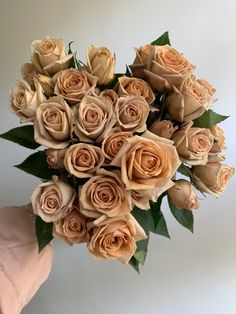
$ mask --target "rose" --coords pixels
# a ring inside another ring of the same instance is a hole
[[[99,170],[96,175],[91,178],[81,187],[79,195],[80,205],[81,211],[85,216],[89,217],[96,218],[104,214],[109,217],[121,216],[130,212],[132,208],[130,192],[125,190],[124,184],[123,184],[118,175],[111,171]]]
[[[102,91],[99,95],[99,96],[103,97],[108,101],[114,106],[116,103],[118,99],[118,95],[117,94],[114,90],[110,89],[106,89]]]
[[[117,92],[119,96],[140,96],[144,97],[144,98],[148,104],[152,104],[155,100],[155,96],[150,86],[145,81],[141,79],[124,76],[120,77],[119,77],[118,81]]]
[[[88,73],[86,70],[79,70],[70,68],[66,70],[59,73],[53,77],[53,81],[55,85],[54,91],[56,95],[59,95],[65,99],[70,105],[74,105],[78,103],[86,95],[90,95],[95,92],[96,82],[97,84],[97,78]]]
[[[38,73],[45,74],[51,76],[60,71],[68,68],[70,60],[73,55],[66,55],[65,50],[64,43],[63,39],[46,37],[44,40],[36,40],[32,42],[31,47],[31,59],[33,64],[35,68]]]
[[[175,143],[176,148],[178,152],[180,159],[190,165],[205,165],[208,161],[208,154],[212,147],[213,143],[213,137],[209,129],[199,128],[192,128],[192,122],[183,125],[180,130],[176,131],[171,138]]]
[[[133,205],[139,208],[140,209],[145,210],[149,210],[150,208],[149,198],[148,195],[143,192],[145,191],[139,190],[131,190],[131,194],[132,200]]]
[[[109,102],[105,101],[103,97],[95,96],[85,96],[82,100],[75,108],[75,134],[79,137],[80,141],[91,141],[95,140],[97,142],[101,142],[105,136],[109,133],[115,123],[115,118],[111,104]]]
[[[104,161],[104,156],[102,150],[98,147],[91,145],[83,143],[79,143],[73,145],[68,148],[64,159],[64,163],[65,167],[69,173],[79,178],[85,178],[90,177],[100,168]]]
[[[234,169],[228,165],[222,164],[219,162],[210,162],[203,166],[201,165],[192,167],[192,171],[194,178],[194,184],[203,192],[205,192],[211,194],[215,196],[218,196],[223,193],[230,179],[234,173]]]
[[[220,127],[217,125],[213,125],[210,129],[210,131],[214,138],[214,142],[212,147],[210,151],[210,153],[219,153],[226,149],[225,139],[224,130]]]
[[[31,200],[34,213],[39,216],[46,222],[53,222],[58,220],[66,216],[72,209],[72,205],[76,197],[76,193],[71,186],[58,178],[58,177],[54,176],[51,180],[40,184],[34,191],[31,197]]]
[[[42,87],[44,94],[48,97],[52,96],[54,93],[54,84],[52,78],[48,76],[40,74],[36,74],[35,77],[35,78],[39,83]]]
[[[42,88],[39,83],[35,80],[35,85],[36,91],[33,91],[30,86],[27,82],[22,80],[23,81],[17,81],[13,89],[12,88],[10,99],[11,97],[11,102],[10,107],[13,112],[19,117],[20,117],[21,122],[25,122],[34,121],[36,114],[37,107],[44,101],[46,100],[45,95],[44,97]]]
[[[151,126],[149,129],[149,131],[161,137],[163,137],[169,139],[171,138],[173,134],[178,128],[178,126],[176,126],[174,127],[172,122],[168,120],[164,120],[160,121],[155,121]]]
[[[201,116],[210,106],[214,102],[213,95],[213,91],[211,92],[209,87],[205,84],[211,85],[206,81],[197,80],[193,77],[189,77],[178,87],[173,86],[173,91],[167,96],[165,101],[168,112],[172,120],[176,120],[181,122],[185,121],[189,121],[197,118]]]
[[[139,96],[129,96],[125,97],[120,97],[117,102],[115,106],[115,113],[117,120],[117,124],[121,129],[125,131],[140,132],[144,132],[146,129],[146,122],[149,112],[150,109],[148,104],[143,97]]]
[[[55,96],[50,98],[39,106],[36,113],[36,118],[34,124],[34,136],[36,142],[49,148],[61,149],[67,147],[69,143],[73,125],[72,117],[72,113],[69,107],[62,97]]]
[[[99,218],[90,224],[90,228],[91,238],[88,247],[89,253],[96,259],[117,259],[126,264],[134,254],[137,248],[136,241],[142,240],[147,238],[145,232],[131,214],[121,217],[106,218],[105,216]]]
[[[168,190],[167,192],[169,200],[178,208],[183,209],[191,210],[199,208],[200,205],[193,187],[191,183],[186,180],[182,179],[180,179],[175,181],[175,185]]]
[[[63,169],[64,167],[64,158],[66,151],[66,149],[54,149],[50,148],[45,150],[45,153],[47,157],[47,162],[49,166],[49,167],[57,169]]]
[[[89,237],[88,235],[87,228],[87,224],[86,226],[87,221],[86,217],[83,216],[77,206],[73,205],[71,212],[68,213],[65,217],[58,220],[58,221],[54,222],[53,229],[53,236],[57,237],[69,243],[70,244],[87,242]]]
[[[90,73],[98,78],[98,82],[100,85],[104,84],[108,84],[113,78],[114,76],[115,64],[115,57],[107,48],[103,47],[97,47],[93,45],[92,45],[88,47],[87,52],[87,63],[88,69]]]
[[[27,81],[27,82],[33,90],[34,86],[34,80],[35,74],[36,74],[34,65],[31,63],[24,63],[21,68],[21,75],[23,79],[23,80]]]

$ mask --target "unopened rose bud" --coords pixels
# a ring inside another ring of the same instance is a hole
[[[45,151],[47,158],[47,162],[48,164],[51,168],[60,169],[64,168],[64,157],[67,150],[68,149],[56,149],[48,148],[50,149],[46,149]]]
[[[37,74],[35,78],[36,78],[42,87],[45,95],[48,97],[52,96],[54,92],[54,86],[53,82],[51,78],[45,75],[39,74]]]
[[[163,137],[169,139],[171,138],[173,134],[178,128],[178,126],[174,127],[172,122],[167,120],[162,120],[164,121],[155,121],[151,126],[149,130],[151,132],[161,137]]]

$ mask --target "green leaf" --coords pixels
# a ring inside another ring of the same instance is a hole
[[[194,120],[194,127],[205,128],[209,128],[223,121],[229,117],[230,116],[226,116],[218,114],[212,110],[210,109],[203,114],[203,115],[198,118]]]
[[[5,133],[1,134],[0,133],[0,138],[2,138],[16,143],[22,146],[27,148],[34,149],[38,148],[41,145],[37,143],[36,143],[34,139],[34,129],[33,125],[27,125],[25,126],[19,127],[12,129]]]
[[[194,219],[192,212],[186,209],[182,209],[178,208],[171,202],[169,198],[168,197],[168,201],[170,209],[173,215],[178,222],[183,226],[189,230],[193,233],[193,229]]]
[[[163,198],[166,196],[166,193],[163,193],[158,199],[156,203],[150,202],[151,208],[150,210],[152,215],[153,221],[153,227],[151,230],[151,232],[170,238],[165,219],[160,209],[161,209],[161,206]]]
[[[181,173],[181,174],[190,178],[192,178],[192,175],[191,168],[182,163],[177,170],[177,172]]]
[[[53,238],[52,231],[53,227],[53,223],[47,223],[44,221],[38,216],[36,216],[35,223],[36,233],[38,244],[38,252],[40,253],[47,244],[50,243]]]
[[[154,223],[151,211],[150,210],[146,211],[147,210],[142,210],[136,207],[134,207],[131,213],[142,227],[147,235],[148,235],[150,231],[154,229]]]
[[[171,45],[170,42],[169,38],[169,34],[170,33],[166,32],[164,33],[157,39],[152,42],[151,45],[163,46],[164,45]]]
[[[134,268],[137,273],[141,272],[139,270],[139,263],[135,258],[134,256],[130,258],[132,259],[129,260],[129,264]]]
[[[75,41],[71,41],[70,43],[69,41],[68,48],[68,54],[72,54],[73,52],[71,48],[71,46],[74,42]]]
[[[40,151],[33,154],[28,157],[20,164],[15,166],[17,168],[25,172],[45,180],[52,179],[50,178],[54,175],[58,175],[59,174],[58,170],[49,168],[47,162],[45,153],[42,151]]]

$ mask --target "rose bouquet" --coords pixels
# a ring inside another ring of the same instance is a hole
[[[84,64],[71,49],[71,42],[66,54],[63,40],[58,38],[49,38],[34,41],[31,46],[31,62],[23,65],[21,71],[22,79],[16,82],[10,96],[10,107],[24,125],[1,135],[1,137],[31,149],[44,148],[31,155],[22,163],[16,167],[44,180],[33,192],[31,200],[33,211],[36,216],[35,222],[39,251],[43,249],[55,236],[71,244],[87,243],[89,254],[98,259],[117,259],[125,263],[129,263],[138,271],[139,265],[145,262],[150,232],[169,237],[167,226],[161,210],[162,200],[167,197],[170,210],[178,222],[193,232],[193,210],[199,208],[199,202],[195,188],[202,193],[207,193],[217,196],[223,192],[233,172],[233,168],[224,164],[222,152],[225,148],[224,131],[217,125],[228,117],[215,113],[211,108],[214,102],[215,89],[206,80],[195,78],[194,73],[195,67],[178,51],[171,47],[167,32],[152,43],[136,49],[136,56],[132,65],[126,67],[126,73],[115,73],[115,57],[107,48],[91,46],[87,49],[87,60]]]

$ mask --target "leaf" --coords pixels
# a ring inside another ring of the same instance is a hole
[[[49,168],[47,162],[45,153],[42,150],[31,155],[24,160],[21,164],[17,165],[15,165],[15,167],[30,174],[45,180],[52,179],[50,178],[54,175],[58,175],[59,174],[58,170]]]
[[[201,116],[193,121],[194,123],[193,127],[205,128],[209,128],[223,121],[229,117],[230,116],[227,116],[221,115],[217,113],[210,109],[209,109]]]
[[[74,42],[75,41],[71,41],[70,43],[69,41],[68,48],[68,54],[72,54],[73,53],[71,47],[71,46]]]
[[[12,129],[5,133],[1,134],[0,133],[0,138],[2,138],[16,143],[22,146],[27,148],[34,149],[38,148],[41,145],[37,143],[36,143],[34,139],[34,129],[33,125],[27,125],[25,126],[19,127]]]
[[[164,45],[171,45],[170,42],[169,38],[169,34],[170,33],[166,32],[164,33],[157,39],[152,42],[151,45],[163,46]]]
[[[53,227],[53,223],[47,223],[42,220],[39,216],[36,216],[35,222],[36,234],[37,239],[38,243],[38,252],[40,253],[47,244],[50,243],[53,238],[52,231]]]
[[[134,207],[131,213],[142,227],[147,235],[148,235],[150,231],[154,229],[154,223],[152,215],[150,210],[147,211],[139,209],[140,208]]]
[[[152,215],[153,221],[153,227],[151,230],[151,232],[170,238],[165,219],[160,209],[161,208],[161,204],[163,199],[166,195],[166,193],[163,193],[158,199],[156,203],[150,202],[151,208],[150,210]]]
[[[181,174],[190,178],[192,178],[192,175],[191,168],[182,163],[177,170],[177,172],[181,173]]]
[[[173,215],[178,222],[183,226],[189,230],[193,233],[193,228],[194,220],[192,212],[186,209],[182,209],[178,208],[171,202],[169,198],[168,197],[168,201],[170,209]]]
[[[139,274],[140,270],[139,272],[139,262],[136,260],[134,256],[130,258],[132,259],[129,260],[129,264],[133,267],[138,274]]]

